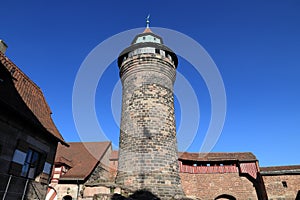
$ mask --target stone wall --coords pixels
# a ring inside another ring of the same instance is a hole
[[[27,190],[26,199],[30,200],[32,199],[43,200],[45,199],[48,186],[47,184],[44,184],[33,181],[30,181],[28,185]]]
[[[257,197],[255,189],[252,184],[247,178],[239,176],[239,173],[231,173],[209,174],[198,174],[180,173],[182,185],[182,187],[186,195],[190,197],[197,197],[204,200],[209,200],[214,199],[223,195],[227,195],[235,197],[236,199],[247,200],[257,200]]]
[[[264,175],[263,178],[264,182],[267,192],[269,200],[295,200],[298,193],[298,195],[299,195],[297,200],[300,199],[300,174],[296,175],[296,174],[292,175]]]
[[[162,198],[168,199],[176,194],[182,194],[182,190],[180,184],[180,178],[178,172],[178,165],[177,148],[176,133],[174,109],[173,86],[175,79],[176,70],[174,64],[166,58],[155,54],[145,54],[134,56],[124,61],[120,69],[121,78],[123,87],[122,102],[122,112],[119,151],[119,167],[116,182],[120,185],[124,185],[135,190],[144,188],[158,195]]]
[[[53,184],[52,186],[54,187],[57,192],[57,199],[60,200],[65,196],[70,196],[74,199],[82,199],[82,192],[84,188],[82,184]]]
[[[103,156],[98,164],[95,168],[86,182],[87,184],[92,183],[110,182],[114,182],[114,178],[111,173],[109,157],[110,157],[112,150],[111,145],[107,150],[103,155]]]
[[[110,169],[106,166],[101,163],[99,163],[92,173],[89,178],[86,182],[87,183],[96,183],[107,182],[111,182],[113,181],[112,177],[110,173]]]

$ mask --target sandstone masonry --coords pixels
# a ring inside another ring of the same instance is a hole
[[[180,177],[178,171],[178,163],[176,133],[174,109],[173,84],[174,84],[176,72],[177,58],[173,52],[162,44],[163,39],[146,29],[145,32],[137,36],[130,47],[129,47],[122,52],[119,58],[120,75],[122,82],[123,89],[122,100],[122,112],[119,150],[119,163],[116,183],[134,189],[146,189],[156,194],[163,199],[169,199],[177,194],[183,195],[180,183]],[[158,43],[154,40],[161,42],[162,43]]]

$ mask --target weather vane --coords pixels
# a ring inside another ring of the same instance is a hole
[[[149,13],[146,19],[146,28],[149,28],[150,20],[149,22],[150,15]]]

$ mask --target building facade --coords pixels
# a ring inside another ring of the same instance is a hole
[[[299,200],[300,190],[300,166],[261,167],[259,167],[258,160],[253,154],[248,152],[236,153],[190,153],[186,152],[178,154],[179,174],[181,178],[181,183],[183,191],[186,197],[193,199],[208,200],[267,200]],[[116,174],[118,167],[119,151],[112,151],[110,146],[108,151],[102,151],[105,155],[101,156],[108,158],[99,162],[92,167],[86,167],[91,170],[80,183],[79,192],[75,177],[80,177],[80,168],[82,168],[82,163],[90,163],[89,159],[93,159],[86,151],[85,156],[76,156],[69,154],[70,157],[59,149],[56,158],[55,170],[52,183],[57,192],[57,200],[66,199],[69,195],[75,199],[78,191],[80,196],[76,199],[88,200],[99,199],[109,199],[115,193],[119,193],[125,196],[135,191],[132,188],[116,184]],[[106,173],[100,173],[97,166],[106,166],[105,171],[111,173],[108,177]],[[98,149],[104,149],[106,144],[104,143],[97,143]],[[63,148],[63,150],[75,153],[76,151]],[[77,172],[71,176],[67,175],[68,171],[71,173]],[[66,168],[62,168],[61,163],[65,163]],[[75,143],[70,143],[71,147]],[[65,158],[60,157],[64,154]],[[77,163],[81,163],[76,167]]]
[[[266,191],[268,195],[269,200],[286,199],[300,200],[300,166],[298,165],[296,166],[281,166],[265,167],[261,167],[261,174],[263,178],[263,180],[265,184]]]
[[[181,179],[184,191],[187,196],[196,197],[203,199],[231,199],[264,200],[268,199],[264,186],[264,184],[261,176],[257,158],[252,153],[246,152],[241,153],[181,153],[179,157]]]
[[[55,165],[49,190],[47,195],[46,200],[59,199],[67,200],[76,199],[93,199],[93,195],[100,193],[104,195],[111,193],[111,189],[115,189],[114,183],[115,173],[111,169],[109,161],[112,150],[111,142],[86,142],[82,143],[78,142],[70,142],[68,147],[61,145],[58,146],[55,161]]]
[[[43,199],[45,197],[50,179],[58,142],[67,145],[64,141],[62,137],[51,118],[51,110],[47,104],[40,88],[32,81],[4,54],[7,46],[1,40],[0,43],[0,111],[0,197],[2,199]]]

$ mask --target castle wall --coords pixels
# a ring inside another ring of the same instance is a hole
[[[252,183],[245,177],[239,176],[239,173],[230,173],[208,174],[200,174],[180,173],[182,187],[186,195],[192,197],[197,197],[201,199],[215,199],[220,196],[226,194],[235,197],[236,199],[247,200],[257,200],[257,195]]]
[[[279,200],[277,199],[285,200],[283,199],[288,200],[290,199],[295,200],[298,193],[298,199],[300,199],[300,174],[295,174],[291,175],[263,175],[263,178],[264,182],[267,192],[269,200]]]

